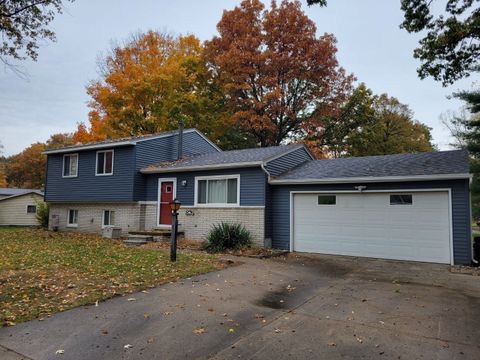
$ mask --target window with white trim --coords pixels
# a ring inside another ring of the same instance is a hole
[[[67,226],[70,227],[77,227],[78,225],[78,210],[74,209],[69,209],[68,213]]]
[[[96,155],[96,175],[112,175],[113,173],[113,150],[106,150],[104,151],[98,151]]]
[[[233,175],[231,176],[223,176],[201,177],[196,179],[196,201],[198,205],[225,205],[232,206],[239,205],[239,187],[240,175]]]
[[[114,224],[115,211],[109,210],[104,210],[103,213],[102,225],[103,227],[108,226],[113,226]]]
[[[65,154],[63,157],[63,172],[62,176],[65,177],[76,177],[78,173],[78,154]]]

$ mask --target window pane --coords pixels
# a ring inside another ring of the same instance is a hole
[[[226,180],[208,180],[208,203],[226,203],[226,187],[227,183]]]
[[[206,203],[207,195],[207,181],[205,180],[199,180],[198,183],[198,187],[197,202],[200,204],[204,204]]]
[[[106,209],[103,213],[103,224],[104,226],[108,226],[109,224],[109,211],[107,210]]]
[[[406,194],[408,195],[390,195],[390,205],[412,205],[413,201],[413,196],[410,194]]]
[[[69,176],[70,174],[70,156],[64,156],[64,162],[63,175],[65,176]]]
[[[334,195],[319,195],[318,198],[318,205],[335,205],[336,203],[336,196]]]
[[[69,210],[69,218],[68,223],[71,224],[77,224],[78,218],[78,210]]]
[[[105,153],[101,152],[97,153],[97,174],[103,174],[104,172],[104,161]]]
[[[27,213],[36,213],[36,206],[34,205],[28,205],[27,208]]]
[[[70,176],[76,176],[77,174],[78,156],[79,155],[73,155],[71,156],[70,157]]]
[[[112,173],[113,165],[113,152],[111,151],[109,151],[105,153],[105,172],[106,174],[110,174]]]
[[[236,204],[237,202],[237,179],[228,179],[227,196],[227,203],[232,204]]]

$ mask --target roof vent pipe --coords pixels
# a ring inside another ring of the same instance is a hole
[[[182,159],[183,155],[183,134],[184,126],[183,121],[179,121],[178,136],[178,147],[177,160],[178,160]]]

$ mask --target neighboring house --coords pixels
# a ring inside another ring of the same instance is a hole
[[[43,202],[43,194],[42,190],[28,189],[0,188],[0,226],[35,226],[39,224],[36,218],[37,208],[39,203]]]
[[[176,197],[182,204],[178,222],[188,238],[202,240],[212,226],[222,221],[243,223],[250,231],[259,245],[295,251],[446,263],[470,264],[471,258],[470,203],[468,154],[463,151],[453,151],[324,160],[314,160],[304,145],[290,145],[223,152],[195,129],[187,129],[180,137],[178,132],[79,146],[47,151],[48,157],[46,200],[50,203],[51,215],[57,217],[60,230],[100,232],[104,226],[113,225],[121,227],[124,232],[170,228],[171,217],[168,203]]]

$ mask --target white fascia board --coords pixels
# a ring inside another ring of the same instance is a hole
[[[195,171],[208,170],[221,169],[238,168],[262,166],[263,162],[245,162],[243,163],[214,164],[210,165],[192,166],[181,167],[175,168],[176,167],[154,169],[150,170],[148,169],[139,171],[144,174],[166,173]]]
[[[363,182],[367,183],[378,182],[394,182],[417,181],[447,180],[460,179],[471,179],[473,174],[449,174],[427,175],[401,176],[370,177],[335,178],[321,179],[288,179],[270,180],[269,183],[273,185],[292,184],[321,184],[344,183],[354,183]]]

